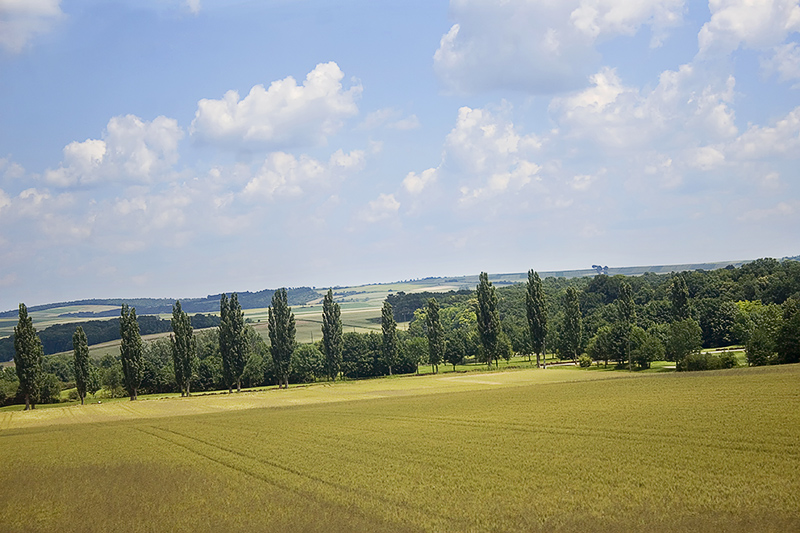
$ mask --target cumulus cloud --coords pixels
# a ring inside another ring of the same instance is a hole
[[[155,181],[159,175],[178,161],[178,144],[183,136],[183,132],[174,119],[161,116],[149,122],[133,115],[112,117],[101,139],[88,139],[82,142],[72,142],[63,149],[63,159],[59,168],[46,170],[44,177],[49,184],[59,187],[65,187],[109,181],[129,181],[148,182]]]
[[[688,143],[688,139],[697,138],[706,143],[710,140],[729,139],[737,134],[733,110],[729,105],[733,99],[735,80],[731,75],[722,83],[718,80],[706,81],[692,65],[684,65],[675,71],[664,71],[659,78],[659,84],[653,89],[644,93],[637,88],[624,85],[614,69],[605,67],[590,78],[591,86],[568,96],[553,98],[550,107],[565,136],[591,139],[601,145],[619,148],[642,148],[667,135],[671,142],[681,138]]]
[[[373,223],[389,219],[395,216],[398,213],[401,203],[395,199],[394,194],[385,194],[381,193],[376,199],[369,202],[367,208],[361,211],[358,218],[364,222]]]
[[[60,6],[60,0],[3,0],[0,4],[0,46],[13,53],[19,53],[35,35],[48,32],[63,15]]]
[[[339,150],[332,154],[327,164],[305,155],[296,157],[292,154],[281,152],[274,152],[269,154],[255,176],[248,182],[243,191],[244,197],[262,197],[271,198],[277,196],[297,196],[310,191],[329,186],[332,181],[340,179],[345,171],[359,169],[363,164],[365,156],[364,151],[356,150],[347,153]]]
[[[413,195],[416,195],[422,192],[427,186],[435,181],[437,176],[438,168],[430,168],[418,174],[412,171],[407,174],[402,183],[407,192]]]
[[[185,0],[184,6],[192,13],[196,15],[200,12],[201,8],[201,0]]]
[[[418,117],[414,114],[404,117],[402,112],[393,108],[383,108],[368,114],[364,120],[359,126],[360,129],[372,130],[383,127],[391,129],[402,130],[409,130],[418,128],[420,124]]]
[[[747,222],[758,221],[769,218],[778,217],[784,217],[793,215],[796,211],[795,207],[791,204],[786,202],[779,202],[776,206],[763,209],[756,209],[748,211],[741,215],[738,219]]]
[[[743,0],[709,0],[709,9],[712,17],[701,29],[698,35],[699,52],[701,56],[730,53],[741,46],[754,49],[762,49],[781,44],[790,33],[800,31],[800,9],[799,0],[765,0],[761,1]]]
[[[266,90],[263,85],[255,85],[246,97],[240,99],[238,92],[230,90],[220,100],[200,99],[190,131],[195,138],[212,143],[236,147],[243,145],[250,147],[293,147],[325,144],[329,136],[340,129],[345,119],[358,113],[356,102],[362,91],[361,84],[354,84],[347,90],[342,85],[343,73],[334,61],[317,65],[306,77],[302,85],[298,85],[292,76],[273,82]]]
[[[1,189],[0,190],[0,211],[1,213],[3,209],[11,204],[11,200],[7,194]]]
[[[800,80],[800,46],[793,42],[775,47],[772,51],[772,56],[761,58],[761,64],[762,70],[768,74],[777,73],[778,77],[781,81],[789,81]],[[793,87],[797,88],[797,84]]]
[[[797,158],[800,153],[800,107],[796,107],[783,118],[777,121],[774,126],[766,126],[752,125],[743,133],[727,146],[726,150],[732,158],[743,160],[763,159],[768,157],[783,156]]]
[[[620,35],[633,35],[643,26],[650,26],[653,32],[652,46],[658,46],[665,36],[668,28],[680,22],[683,11],[683,0],[646,0],[635,2],[624,0],[567,0],[556,2],[532,2],[525,0],[508,0],[499,3],[489,0],[451,0],[451,13],[456,22],[442,38],[434,57],[434,66],[442,81],[452,90],[470,92],[503,89],[521,90],[534,93],[551,93],[579,86],[590,69],[596,66],[599,56],[594,47],[596,43]]]

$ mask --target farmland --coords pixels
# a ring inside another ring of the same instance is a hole
[[[367,380],[229,395],[161,399],[0,413],[0,439],[3,455],[0,474],[13,488],[0,495],[0,521],[8,531],[204,530],[495,530],[797,530],[800,525],[800,365],[683,374],[591,372],[572,367]]]

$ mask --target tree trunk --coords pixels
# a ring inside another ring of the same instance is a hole
[[[536,353],[537,361],[537,367],[538,369],[541,365],[540,362],[540,356],[539,352]]]
[[[241,379],[237,380],[237,393],[240,393],[241,391]]]
[[[31,409],[31,406],[28,393],[25,396],[25,409],[26,411]]]

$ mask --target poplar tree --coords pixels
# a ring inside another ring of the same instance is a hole
[[[85,399],[90,378],[90,369],[88,343],[87,337],[82,327],[78,326],[73,336],[74,364],[74,370],[77,392],[82,406]]]
[[[631,286],[628,282],[623,281],[620,286],[617,302],[617,308],[619,317],[624,329],[625,335],[626,352],[629,364],[629,370],[632,370],[632,362],[630,353],[631,337],[635,319],[635,303],[633,299],[633,294]]]
[[[174,303],[171,322],[173,333],[170,337],[174,372],[177,385],[181,392],[181,396],[189,396],[191,381],[197,364],[196,345],[190,318],[182,309],[180,301]]]
[[[689,296],[688,288],[683,274],[677,274],[672,281],[670,294],[672,318],[674,322],[681,321],[690,318],[690,313],[688,300]]]
[[[388,367],[389,375],[392,376],[392,370],[397,358],[397,344],[396,323],[393,316],[393,310],[391,305],[388,301],[384,301],[382,309],[381,323],[382,333],[382,352],[384,363]]]
[[[271,345],[271,350],[275,371],[279,381],[279,388],[288,388],[288,380],[291,364],[292,355],[295,348],[295,319],[288,302],[287,292],[285,288],[281,288],[272,295],[272,304],[268,309],[269,334]]]
[[[480,338],[488,366],[490,369],[493,358],[498,359],[498,344],[501,327],[499,315],[497,308],[498,298],[496,294],[494,286],[488,280],[488,274],[485,272],[481,272],[477,289],[477,301],[476,305],[477,327]],[[497,363],[499,368],[499,360]]]
[[[427,303],[426,320],[427,335],[429,351],[429,364],[431,364],[433,372],[438,374],[438,366],[443,360],[445,353],[445,338],[439,315],[439,306],[436,298],[430,298]]]
[[[330,380],[335,380],[340,370],[342,358],[343,339],[342,327],[339,304],[333,301],[333,294],[331,288],[323,299],[323,322],[322,326],[323,342],[323,347],[325,354],[325,358],[326,374]]]
[[[138,392],[143,376],[142,343],[135,308],[129,308],[127,304],[122,304],[120,323],[120,335],[121,339],[120,352],[125,388],[132,402],[138,398]]]
[[[577,290],[573,287],[568,287],[564,297],[564,320],[562,332],[562,347],[567,355],[568,353],[573,360],[577,359],[581,344],[582,330],[582,320],[579,299]]]
[[[229,316],[229,305],[227,296],[224,292],[220,298],[220,310],[219,341],[220,355],[222,366],[223,379],[228,386],[229,394],[232,393],[232,389],[234,380],[231,369],[232,333],[232,328]]]
[[[19,380],[19,389],[25,398],[25,410],[34,409],[39,399],[42,374],[43,351],[41,342],[38,336],[24,304],[20,302],[18,324],[14,329],[14,345],[15,351],[14,360],[16,372]]]
[[[541,280],[537,272],[529,269],[526,296],[526,306],[528,323],[531,340],[531,345],[537,357],[537,367],[540,367],[540,353],[546,357],[546,343],[548,314]]]

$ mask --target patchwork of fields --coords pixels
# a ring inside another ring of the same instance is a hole
[[[0,495],[0,522],[4,531],[208,531],[212,530],[393,531],[662,530],[783,531],[800,530],[800,365],[697,373],[625,374],[581,371],[573,368],[371,380],[255,393],[55,408],[33,413],[0,413],[0,474],[8,489]]]

